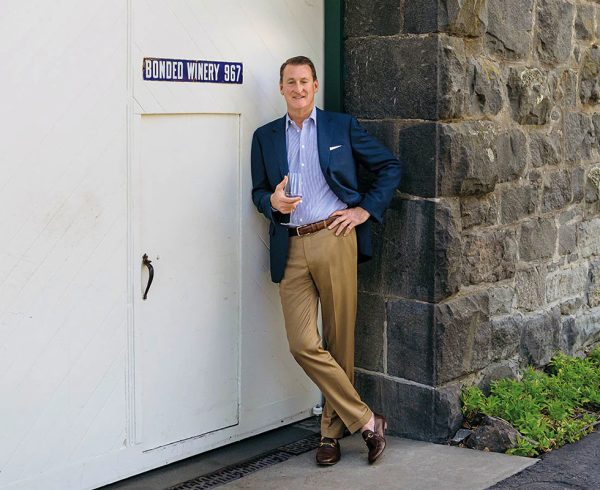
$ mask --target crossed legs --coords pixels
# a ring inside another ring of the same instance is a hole
[[[352,433],[369,423],[373,415],[370,409],[360,398],[353,385],[354,351],[354,330],[356,314],[357,281],[356,260],[356,239],[354,231],[346,237],[336,236],[333,231],[326,229],[314,234],[302,237],[289,238],[289,253],[284,277],[280,284],[280,293],[290,351],[298,363],[321,390],[326,400],[321,425],[321,436],[331,438],[342,438],[345,426]],[[317,328],[318,303],[320,299],[322,308],[323,328],[327,351],[323,347]]]

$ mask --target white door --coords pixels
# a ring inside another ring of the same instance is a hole
[[[254,129],[286,113],[278,87],[279,68],[283,60],[301,53],[312,58],[323,83],[324,0],[127,0],[38,2],[2,1],[0,48],[6,69],[0,83],[6,115],[1,138],[0,227],[4,234],[0,243],[0,421],[0,488],[8,490],[78,490],[94,488],[308,417],[321,394],[293,359],[288,350],[277,286],[269,280],[268,221],[258,214],[251,201],[250,144]],[[150,81],[143,78],[144,57],[243,63],[243,84]],[[155,271],[146,301],[141,298],[148,280],[148,268],[141,263],[146,253]]]
[[[240,281],[239,142],[239,115],[218,114],[142,115],[139,129],[138,154],[134,176],[134,212],[136,224],[135,248],[138,252],[140,281],[135,288],[135,368],[137,440],[150,449],[238,424],[238,358]],[[150,266],[153,272],[153,281],[148,289]],[[152,263],[143,265],[143,253]],[[146,299],[141,298],[148,287]]]
[[[313,58],[321,76],[323,65],[323,3],[263,0],[182,1],[134,0],[132,4],[133,137],[134,161],[132,174],[134,242],[131,257],[134,301],[132,362],[135,374],[130,387],[134,397],[133,428],[135,444],[150,464],[179,459],[310,415],[310,409],[322,399],[319,392],[289,354],[277,288],[270,280],[268,256],[268,222],[256,212],[251,200],[250,143],[255,128],[285,114],[285,104],[278,90],[279,67],[285,59],[302,53]],[[194,82],[144,80],[144,58],[210,61],[243,64],[243,84]],[[145,253],[153,263],[154,279],[146,300],[142,299],[149,275],[141,260]]]

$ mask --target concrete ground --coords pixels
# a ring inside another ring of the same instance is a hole
[[[350,490],[363,490],[368,488],[389,489],[431,490],[484,489],[534,464],[537,460],[433,444],[387,436],[388,446],[380,460],[374,465],[367,464],[367,449],[361,436],[356,434],[341,440],[342,460],[333,467],[317,467],[314,462],[315,450],[308,452],[281,463],[274,465],[222,486],[225,490],[234,489],[288,490],[326,488]]]
[[[318,420],[314,418],[242,441],[102,488],[102,490],[158,490],[203,489],[210,488],[278,490],[312,489],[322,487],[347,490],[370,488],[424,490],[465,489],[470,490],[485,489],[535,464],[539,460],[504,455],[422,442],[387,436],[388,446],[383,456],[374,466],[367,463],[367,449],[360,435],[356,434],[341,440],[342,460],[333,467],[319,467],[314,463],[315,449],[304,452],[307,446],[294,447],[294,441],[309,441],[313,447],[318,438]],[[530,488],[526,487],[505,487],[510,488]]]

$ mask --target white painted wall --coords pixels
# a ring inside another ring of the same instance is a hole
[[[0,93],[4,116],[0,125],[0,423],[0,488],[60,490],[93,488],[307,416],[319,394],[287,353],[276,286],[269,282],[266,221],[255,212],[250,200],[249,144],[253,129],[285,112],[277,87],[278,67],[283,59],[298,54],[309,54],[323,73],[323,0],[235,0],[129,0],[30,2],[3,0],[0,18],[0,53],[3,64]],[[143,114],[210,113],[240,114],[241,243],[240,408],[239,425],[150,451],[135,433],[143,409],[135,383],[136,304],[139,300],[139,257],[133,238],[137,219],[132,195],[137,136]],[[234,86],[142,81],[141,60],[145,56],[244,62],[244,86]]]

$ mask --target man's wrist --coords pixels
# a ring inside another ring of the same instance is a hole
[[[356,208],[360,210],[367,215],[365,221],[370,218],[371,215],[370,212],[361,206],[357,206]]]

